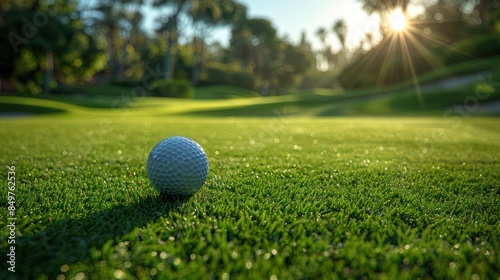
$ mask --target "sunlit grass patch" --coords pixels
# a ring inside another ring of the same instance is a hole
[[[148,115],[144,112],[124,115],[118,111],[100,116],[96,114],[68,114],[58,117],[0,120],[2,149],[0,160],[4,165],[16,165],[18,210],[17,275],[26,278],[87,276],[93,278],[223,278],[293,278],[366,277],[413,278],[422,277],[447,278],[466,277],[497,278],[499,269],[499,172],[498,120],[493,118],[467,118],[458,123],[435,118],[280,118],[206,118]],[[145,163],[149,150],[160,140],[171,135],[184,135],[198,141],[208,154],[211,170],[205,186],[193,197],[186,199],[164,199],[152,188],[146,176]],[[6,229],[0,233],[1,254],[6,253]],[[2,168],[0,174],[4,179],[8,169]],[[6,208],[1,208],[0,214],[6,217]],[[7,275],[4,269],[0,274],[2,280]],[[4,229],[6,221],[1,219],[0,226]]]

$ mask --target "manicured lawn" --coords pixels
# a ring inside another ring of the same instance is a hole
[[[388,278],[399,279],[423,277],[497,279],[500,275],[500,135],[497,118],[444,119],[440,117],[388,118],[318,118],[314,117],[284,118],[279,116],[256,118],[206,118],[166,114],[152,106],[146,111],[147,99],[142,110],[91,110],[51,115],[0,120],[1,164],[0,177],[5,182],[0,200],[4,206],[0,210],[0,253],[7,255],[7,165],[16,167],[16,276],[25,279],[120,278],[238,279],[359,278]],[[149,151],[161,139],[174,135],[188,136],[199,142],[208,154],[211,169],[206,183],[198,193],[188,198],[162,198],[151,186],[146,175],[145,164]],[[0,279],[13,275],[3,264]]]

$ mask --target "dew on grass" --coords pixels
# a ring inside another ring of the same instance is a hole
[[[128,269],[129,268],[131,267],[131,262],[130,261],[126,261],[124,264],[124,268]]]
[[[125,274],[122,270],[115,270],[113,274],[114,277],[118,279],[120,279],[124,278]]]
[[[86,274],[84,272],[81,272],[77,273],[73,279],[77,280],[81,280],[85,279]]]
[[[247,261],[245,265],[245,266],[247,269],[251,269],[253,265],[251,261]]]
[[[60,268],[61,272],[67,272],[69,269],[69,265],[65,264],[63,264]]]

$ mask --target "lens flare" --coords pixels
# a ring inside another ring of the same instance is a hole
[[[407,26],[407,21],[406,17],[404,13],[401,9],[394,9],[389,15],[389,24],[390,26],[393,31],[403,31]]]

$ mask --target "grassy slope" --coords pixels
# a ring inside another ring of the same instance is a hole
[[[269,278],[275,274],[279,279],[332,277],[411,278],[424,277],[469,279],[475,273],[483,279],[500,278],[500,233],[499,144],[498,119],[475,118],[452,122],[431,118],[394,118],[292,119],[276,118],[246,119],[203,119],[146,113],[139,110],[96,113],[92,111],[35,118],[0,120],[1,164],[16,165],[18,234],[17,241],[18,275],[27,278],[83,275],[104,278],[152,277],[171,278]],[[198,141],[208,153],[211,169],[206,185],[194,196],[185,200],[161,198],[148,182],[145,170],[145,161],[149,151],[158,140],[171,135],[185,135]],[[0,239],[2,256],[6,253],[6,226],[2,217]],[[0,178],[6,178],[7,168],[1,168]],[[1,207],[0,216],[6,217],[6,207]],[[5,188],[0,200],[6,206]],[[6,269],[1,269],[0,278],[5,279]]]
[[[67,103],[94,108],[118,108],[137,107],[144,112],[154,109],[155,113],[164,115],[181,114],[208,116],[273,116],[296,115],[319,116],[374,115],[442,114],[455,104],[463,108],[453,114],[463,115],[477,114],[476,105],[500,99],[500,68],[496,65],[500,58],[494,57],[487,62],[482,61],[466,62],[435,70],[418,78],[419,85],[447,75],[476,72],[480,69],[492,69],[491,73],[485,74],[475,82],[464,86],[434,89],[428,87],[420,92],[408,82],[396,85],[390,89],[363,89],[354,91],[317,89],[309,90],[291,90],[289,95],[259,98],[257,93],[232,87],[216,86],[197,88],[194,100],[185,100],[162,98],[145,98],[137,95],[142,92],[133,89],[115,86],[89,86],[82,89],[89,95],[50,96],[38,101],[13,97],[0,97],[0,112],[28,112],[43,113],[59,111],[82,111],[80,107],[67,105]]]
[[[239,91],[232,88],[222,87],[214,87],[199,89],[197,94],[205,97],[192,100],[161,98],[133,98],[125,95],[114,97],[92,97],[81,101],[80,105],[112,108],[116,111],[124,110],[128,112],[127,106],[146,113],[152,112],[159,115],[169,115],[182,114],[206,116],[278,116],[293,115],[297,116],[368,115],[442,114],[449,108],[454,105],[468,106],[467,115],[475,114],[476,101],[483,103],[500,99],[500,68],[481,81],[465,86],[445,89],[423,91],[420,95],[414,90],[408,90],[389,92],[385,92],[366,90],[347,92],[340,90],[333,91],[317,90],[304,91],[290,95],[260,98],[233,98],[237,96],[252,96],[250,92]],[[0,112],[32,112],[39,113],[59,111],[90,111],[78,106],[72,106],[63,102],[78,103],[67,99],[72,97],[61,98],[60,102],[53,100],[43,100],[18,97],[0,97]],[[223,95],[227,99],[214,99],[219,94]],[[106,112],[107,110],[92,109],[93,112]]]
[[[433,70],[416,77],[416,80],[409,80],[395,85],[389,88],[392,90],[402,90],[406,88],[414,88],[415,82],[420,85],[427,84],[445,79],[463,75],[483,73],[493,71],[498,71],[499,69],[498,65],[500,65],[500,56],[494,56],[494,57],[465,61],[433,69]]]

